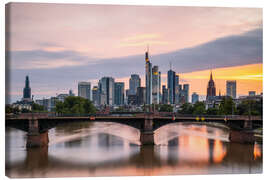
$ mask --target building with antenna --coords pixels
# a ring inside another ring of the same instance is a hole
[[[147,47],[147,52],[145,54],[145,77],[146,93],[146,104],[152,104],[152,65],[149,59],[149,47]]]

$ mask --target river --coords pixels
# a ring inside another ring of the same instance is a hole
[[[60,125],[48,131],[49,141],[49,146],[42,148],[26,149],[26,142],[27,137],[25,132],[11,128],[6,128],[6,175],[13,178],[48,177],[77,177],[100,176],[113,176],[170,175],[197,174],[262,173],[262,145],[257,143],[251,145],[234,143],[229,142],[228,138],[229,134],[227,129],[223,128],[203,125],[176,123],[167,125],[155,131],[155,146],[140,146],[140,131],[131,127],[114,123],[88,122],[76,122],[70,124]]]

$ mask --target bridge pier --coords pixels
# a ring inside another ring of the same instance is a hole
[[[143,123],[143,127],[140,133],[140,139],[141,145],[155,145],[154,140],[153,122],[153,116],[151,115],[146,115]]]
[[[255,141],[255,137],[253,132],[245,130],[230,130],[229,138],[230,142],[241,143],[254,143]]]
[[[242,128],[247,129],[252,129],[252,121],[250,120],[245,120],[244,123],[244,127]]]
[[[26,147],[28,148],[37,147],[41,147],[48,146],[49,140],[48,135],[48,131],[41,133],[39,132],[39,128],[38,119],[34,118],[28,120],[29,128],[28,126],[27,140]]]

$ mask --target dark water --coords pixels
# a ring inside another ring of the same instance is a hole
[[[207,174],[249,173],[262,173],[262,147],[258,144],[251,145],[232,143],[228,142],[228,131],[225,129],[202,125],[180,124],[171,124],[163,127],[155,131],[155,140],[156,146],[142,147],[139,141],[140,135],[139,131],[130,127],[113,123],[101,123],[86,122],[82,123],[74,123],[67,125],[62,125],[48,131],[49,141],[49,147],[34,149],[26,149],[26,134],[19,130],[8,128],[6,130],[6,140],[7,144],[6,155],[6,175],[10,177],[66,177],[95,176],[154,175]]]

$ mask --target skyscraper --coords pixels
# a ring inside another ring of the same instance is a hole
[[[137,101],[138,105],[142,105],[146,103],[146,88],[144,87],[138,87],[137,90]]]
[[[91,94],[90,96],[91,92],[91,83],[89,82],[79,82],[78,85],[78,96],[83,97],[83,98],[91,100]]]
[[[125,94],[124,86],[124,82],[115,82],[114,87],[114,97],[115,95],[114,102],[115,100],[114,104],[117,105],[123,105],[124,103],[124,92]]]
[[[232,97],[232,98],[236,98],[236,81],[234,80],[232,81],[226,81],[226,95]]]
[[[211,100],[209,101],[213,100],[216,95],[216,89],[215,84],[213,80],[212,72],[211,70],[210,79],[208,83],[207,90],[207,95],[206,100]]]
[[[179,104],[179,97],[180,93],[179,84],[179,75],[176,75],[175,78],[175,104]]]
[[[25,86],[23,90],[23,100],[26,101],[31,101],[31,91],[29,78],[27,75],[25,81]]]
[[[195,92],[193,92],[192,97],[192,104],[194,104],[199,101],[199,95]]]
[[[132,95],[136,95],[137,92],[137,88],[141,86],[141,80],[139,76],[140,75],[135,74],[132,74],[130,79],[129,80],[129,93],[127,94]]]
[[[175,72],[170,69],[167,74],[167,84],[169,96],[169,103],[171,104],[175,104],[175,84],[176,80],[174,79],[176,79]]]
[[[187,103],[189,102],[189,84],[184,84],[183,87],[184,95],[186,104]]]
[[[92,100],[94,104],[94,105],[98,105],[99,103],[99,98],[98,87],[96,86],[94,86],[92,90]]]
[[[159,104],[160,100],[159,101],[160,93],[160,72],[158,70],[158,66],[154,66],[152,69],[152,103],[155,104]]]
[[[169,98],[168,94],[168,90],[164,84],[162,87],[162,104],[168,104],[168,98]]]
[[[152,104],[152,64],[150,62],[148,52],[148,48],[147,51],[145,54],[145,63],[146,61],[145,68],[145,76],[146,92],[146,104]]]
[[[110,77],[102,77],[99,81],[98,85],[99,87],[99,104],[112,105],[113,105],[114,101],[114,78]]]

